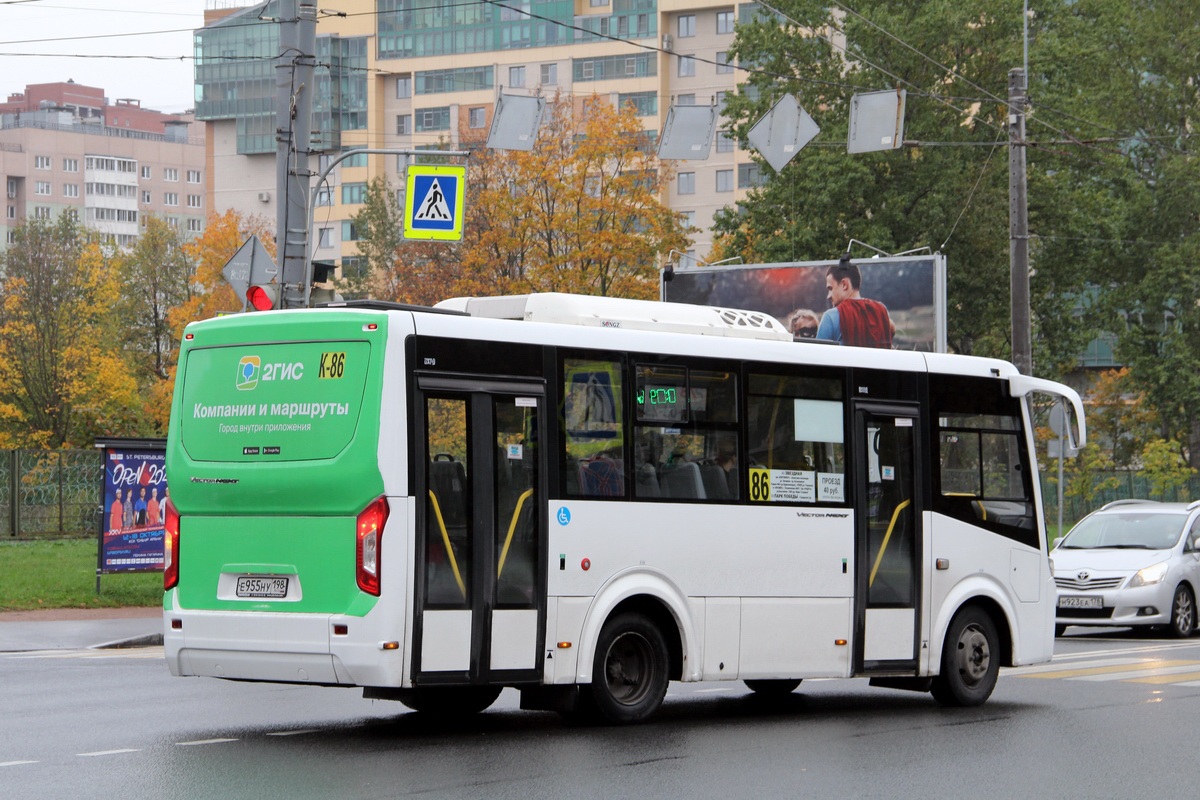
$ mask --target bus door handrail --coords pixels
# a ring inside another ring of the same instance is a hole
[[[497,579],[500,578],[520,514],[522,510],[524,502],[532,495],[534,490],[531,487],[520,495],[516,504],[499,559],[497,571]]]
[[[895,509],[869,577],[868,586],[872,586],[880,566],[891,536],[898,520],[901,511],[912,503],[912,499],[906,499],[898,505]]]
[[[434,513],[437,519],[445,549],[457,584],[465,600],[467,595],[464,582],[461,576],[454,552],[437,498],[433,490],[428,490],[429,496],[432,502]]]

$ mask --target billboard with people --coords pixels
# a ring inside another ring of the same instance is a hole
[[[165,442],[161,440],[129,440],[109,439],[96,442],[104,450],[103,508],[97,573],[157,571],[163,569],[165,510],[168,492],[165,470]]]
[[[758,311],[771,314],[789,328],[796,340],[818,340],[840,344],[946,353],[946,259],[940,255],[922,255],[770,264],[729,265],[683,268],[665,271],[662,276],[662,300]]]

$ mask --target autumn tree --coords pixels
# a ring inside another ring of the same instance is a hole
[[[549,102],[533,151],[486,151],[472,160],[472,191],[463,256],[466,288],[491,293],[547,291],[648,298],[657,295],[657,262],[671,250],[687,246],[681,217],[666,207],[660,198],[670,170],[658,161],[632,104],[620,109],[596,95],[578,102],[560,95]]]
[[[166,310],[167,342],[164,348],[163,377],[150,383],[146,391],[146,416],[162,433],[166,433],[175,378],[177,349],[186,325],[191,322],[211,318],[223,313],[241,311],[243,302],[225,280],[222,271],[230,259],[251,235],[257,235],[274,258],[274,238],[270,222],[260,215],[244,215],[234,210],[209,216],[203,234],[183,244],[177,265],[181,272],[189,271],[187,291],[178,295],[182,300]]]
[[[81,228],[73,214],[60,214],[56,220],[29,219],[14,229],[14,242],[0,257],[0,399],[0,445],[11,447],[90,447],[96,435],[135,435],[145,430],[137,382],[122,351],[122,337],[117,334],[113,310],[119,299],[118,281],[109,255],[91,234]]]
[[[147,215],[138,239],[130,251],[114,256],[121,293],[119,311],[126,353],[134,355],[139,378],[146,384],[167,379],[178,339],[169,324],[168,315],[174,309],[187,303],[193,294],[194,267],[178,231],[159,216]]]

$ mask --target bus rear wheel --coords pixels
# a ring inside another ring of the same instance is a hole
[[[665,639],[655,624],[639,613],[623,613],[612,618],[602,627],[593,664],[591,692],[595,707],[601,718],[611,723],[626,724],[645,720],[661,707],[668,683],[668,654]]]
[[[940,674],[932,680],[931,694],[943,706],[965,707],[980,705],[988,699],[995,686],[999,669],[999,654],[998,637],[992,618],[977,606],[968,606],[957,613],[950,624],[943,647]]]
[[[425,687],[400,690],[397,699],[412,710],[419,712],[454,717],[470,716],[484,711],[495,702],[502,690],[500,686],[472,686],[468,687]]]
[[[787,695],[794,691],[801,683],[801,679],[752,679],[744,681],[745,685],[754,693],[765,697],[778,697]]]

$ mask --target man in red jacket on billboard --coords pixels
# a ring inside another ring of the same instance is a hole
[[[893,340],[894,328],[886,307],[880,302],[860,297],[861,275],[859,268],[852,263],[848,255],[843,255],[839,263],[828,268],[826,276],[827,296],[832,307],[824,313],[815,338],[839,342],[846,345],[891,349]]]

